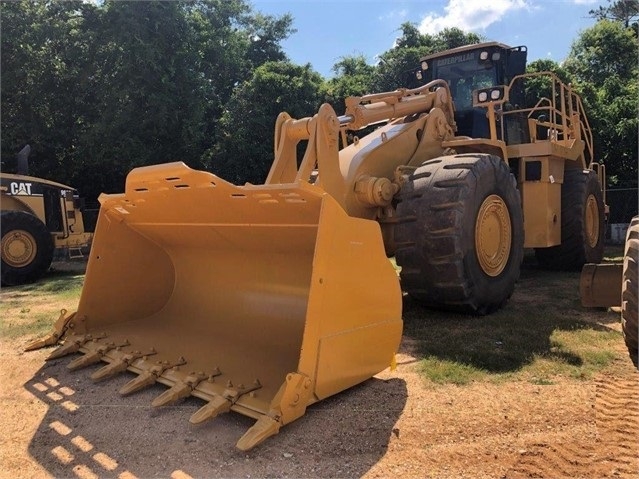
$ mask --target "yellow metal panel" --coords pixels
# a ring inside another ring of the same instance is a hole
[[[526,182],[521,185],[525,238],[524,247],[546,247],[560,244],[561,240],[561,185],[557,183]]]
[[[359,383],[388,367],[399,346],[402,328],[401,315],[401,291],[397,275],[390,262],[385,255],[379,226],[376,222],[348,217],[328,194],[324,199],[316,247],[299,372],[316,379],[316,394],[320,399]]]
[[[522,180],[519,185],[522,197],[522,205],[524,216],[524,225],[525,235],[524,248],[556,246],[561,243],[561,186],[564,174],[564,160],[551,157],[530,157],[523,158],[520,164],[520,172],[519,176]],[[540,167],[540,178],[531,182],[531,178],[526,178],[526,163],[538,163]]]

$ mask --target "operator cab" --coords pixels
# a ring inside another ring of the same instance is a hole
[[[525,46],[512,47],[498,42],[485,43],[468,45],[423,57],[420,62],[420,67],[416,73],[418,79],[425,83],[435,79],[443,79],[448,83],[455,106],[455,119],[458,129],[457,134],[474,138],[489,138],[489,127],[485,108],[473,107],[473,91],[500,85],[508,85],[514,76],[525,73],[527,50]],[[509,100],[511,105],[523,105],[524,91],[521,87],[510,89]]]

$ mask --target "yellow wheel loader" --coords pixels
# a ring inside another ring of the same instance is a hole
[[[27,175],[27,161],[30,148],[28,144],[18,155],[18,163],[22,174],[0,173],[0,217],[1,239],[1,286],[12,286],[35,282],[49,269],[54,256],[74,258],[83,256],[82,250],[90,245],[92,234],[85,231],[84,221],[82,212],[84,205],[76,190],[70,186]]]
[[[78,311],[61,315],[51,335],[31,345],[32,349],[64,341],[50,358],[81,352],[68,366],[73,369],[97,363],[108,363],[91,375],[97,381],[128,370],[139,375],[120,390],[126,395],[158,381],[170,387],[152,403],[158,407],[191,395],[206,401],[190,422],[200,423],[231,410],[257,419],[236,445],[246,451],[279,431],[280,427],[302,416],[309,405],[370,378],[391,364],[402,337],[402,289],[428,306],[483,315],[503,306],[515,287],[525,246],[539,249],[541,261],[573,268],[600,256],[604,215],[600,175],[593,171],[591,134],[579,96],[550,73],[545,74],[553,94],[528,107],[519,102],[523,89],[526,49],[488,42],[425,57],[417,74],[425,81],[420,87],[348,98],[343,116],[325,103],[314,116],[297,120],[282,112],[275,122],[274,161],[264,185],[235,186],[208,172],[196,171],[179,162],[133,169],[127,177],[125,192],[100,196],[101,208]],[[379,127],[359,139],[357,132],[374,124]],[[393,256],[401,267],[400,278],[387,258]],[[300,141],[307,145],[302,159],[296,155]]]

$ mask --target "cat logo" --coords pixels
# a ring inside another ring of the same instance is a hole
[[[32,183],[20,182],[11,182],[10,185],[10,189],[11,195],[15,195],[28,196],[32,194],[31,189]]]

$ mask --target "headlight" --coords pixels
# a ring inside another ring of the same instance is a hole
[[[491,57],[492,61],[498,61],[500,58],[500,53],[498,52],[494,52]]]
[[[475,106],[484,106],[488,103],[495,102],[503,102],[507,100],[508,96],[508,92],[507,87],[503,86],[494,86],[494,87],[477,90],[476,97],[474,98]]]
[[[424,61],[421,63],[421,67],[423,71],[424,71],[428,70],[429,66],[428,67],[428,62]]]
[[[488,58],[488,52],[486,51],[482,51],[480,54],[480,60],[487,60]]]
[[[416,77],[418,80],[422,80],[423,78],[423,76],[421,70],[417,70],[416,73]]]

